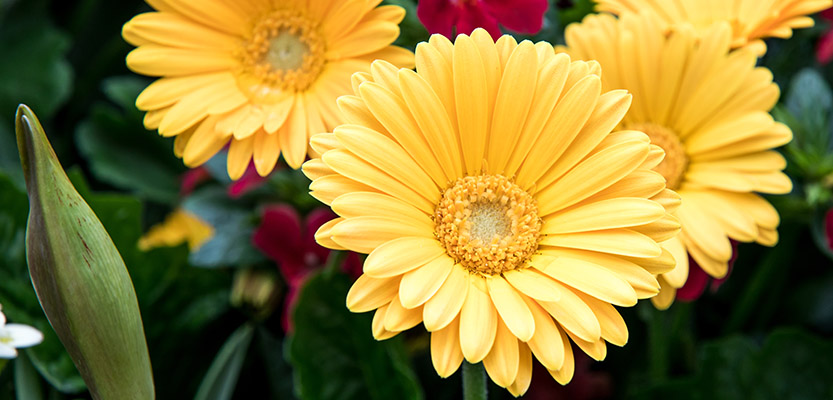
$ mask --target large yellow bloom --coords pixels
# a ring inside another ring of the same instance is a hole
[[[775,122],[768,112],[777,102],[779,91],[769,70],[757,67],[754,50],[746,48],[730,52],[731,32],[727,23],[718,23],[698,40],[692,29],[679,29],[667,36],[652,17],[628,14],[619,19],[607,14],[587,16],[582,23],[568,26],[565,35],[568,48],[563,49],[576,59],[598,60],[603,70],[602,82],[604,90],[625,89],[634,95],[633,105],[622,122],[623,128],[643,131],[666,152],[666,159],[654,169],[666,177],[669,187],[677,191],[682,198],[682,205],[676,212],[683,226],[680,236],[664,243],[678,262],[676,270],[662,276],[663,293],[651,300],[661,308],[667,307],[688,276],[687,252],[706,273],[717,278],[725,276],[732,251],[729,238],[743,242],[756,242],[771,246],[777,242],[778,213],[767,201],[753,192],[780,194],[789,192],[792,187],[790,179],[781,172],[787,163],[780,154],[770,150],[791,141],[792,133],[785,125]]]
[[[792,37],[792,29],[812,27],[815,22],[808,15],[830,8],[833,4],[833,0],[597,0],[597,10],[610,12],[617,15],[628,13],[652,13],[658,17],[666,30],[672,26],[684,23],[692,24],[699,32],[704,32],[714,24],[720,21],[730,23],[732,30],[731,47],[736,48],[750,46],[757,55],[763,55],[767,49],[762,39],[770,37],[787,38]]]
[[[212,0],[146,0],[158,11],[138,15],[124,25],[123,37],[137,47],[127,56],[127,66],[137,73],[161,77],[142,92],[135,103],[146,112],[145,126],[167,137],[176,136],[175,151],[189,167],[199,166],[228,144],[228,172],[232,179],[240,178],[252,158],[259,174],[266,176],[274,167],[281,153],[291,167],[298,168],[306,158],[309,136],[330,131],[343,121],[334,102],[338,96],[350,93],[350,75],[358,71],[368,71],[372,60],[385,59],[400,67],[413,67],[413,52],[390,45],[399,35],[398,24],[404,16],[404,10],[396,6],[376,7],[382,0],[244,0],[234,1]]]
[[[320,228],[315,238],[326,247],[368,253],[363,274],[348,293],[347,304],[354,313],[376,310],[372,330],[376,339],[384,339],[422,323],[431,334],[431,354],[436,371],[445,378],[457,370],[464,358],[473,363],[483,361],[492,380],[519,396],[530,383],[533,353],[561,384],[570,381],[574,366],[570,339],[596,360],[606,357],[605,341],[621,346],[628,340],[627,327],[613,305],[630,306],[659,292],[655,275],[672,269],[675,260],[657,244],[679,232],[679,223],[665,209],[677,207],[679,198],[665,187],[663,176],[649,169],[662,159],[662,150],[649,144],[647,135],[634,131],[611,132],[628,110],[632,97],[624,90],[602,92],[597,62],[572,61],[546,43],[517,42],[508,35],[494,43],[487,31],[478,28],[471,36],[459,35],[454,45],[438,34],[416,48],[417,73],[377,60],[370,74],[353,75],[355,96],[340,97],[339,105],[349,123],[312,139],[311,146],[323,156],[304,163],[304,171],[312,180],[311,193],[341,216]]]

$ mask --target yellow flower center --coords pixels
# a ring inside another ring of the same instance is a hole
[[[242,89],[252,97],[267,102],[280,99],[282,92],[291,91],[295,92],[307,89],[319,76],[325,64],[325,44],[317,29],[317,23],[310,20],[300,12],[281,10],[265,16],[256,23],[251,36],[244,45],[241,52],[241,70],[238,74],[238,82]]]
[[[525,191],[502,175],[481,175],[460,178],[445,191],[435,211],[435,233],[450,257],[473,273],[496,275],[521,267],[537,250],[542,222],[537,213],[538,209],[535,200]]]
[[[684,147],[675,132],[663,126],[648,122],[628,125],[627,129],[642,131],[648,135],[652,143],[662,148],[666,154],[662,162],[653,169],[663,175],[667,181],[666,186],[672,189],[677,189],[682,182],[686,170],[688,166],[689,160]]]

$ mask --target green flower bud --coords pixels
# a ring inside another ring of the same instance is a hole
[[[120,254],[98,218],[72,185],[61,166],[37,118],[27,106],[20,105],[16,117],[16,135],[30,203],[26,240],[28,264],[32,281],[41,305],[53,328],[69,353],[95,399],[153,399],[155,395],[150,362],[140,312],[132,282]]]

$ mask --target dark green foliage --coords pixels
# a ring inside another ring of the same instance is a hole
[[[304,399],[376,399],[422,399],[422,392],[408,361],[400,337],[378,342],[370,334],[371,314],[354,315],[348,311],[344,302],[350,284],[345,276],[327,271],[310,278],[300,296],[294,314],[295,332],[288,342],[289,360],[294,367],[296,395]]]

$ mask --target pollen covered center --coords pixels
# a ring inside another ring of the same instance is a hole
[[[648,135],[652,143],[662,148],[665,152],[665,157],[661,163],[654,168],[655,171],[663,175],[667,181],[666,186],[671,189],[678,189],[683,180],[683,178],[689,164],[689,160],[684,147],[680,141],[678,135],[673,131],[663,126],[651,123],[640,123],[628,125],[627,129],[642,131]]]
[[[240,52],[241,67],[237,76],[240,87],[249,95],[265,102],[276,101],[287,91],[297,92],[305,90],[318,78],[325,64],[325,44],[317,29],[317,25],[300,12],[281,10],[267,15],[255,23],[250,37],[245,43]]]
[[[269,47],[265,55],[265,61],[275,69],[284,71],[297,69],[302,66],[305,58],[309,52],[309,46],[297,36],[292,34],[287,30],[283,30],[269,41]]]
[[[525,191],[502,175],[481,175],[461,178],[452,184],[444,193],[435,211],[435,233],[450,257],[473,273],[480,273],[490,275],[498,275],[503,272],[523,267],[525,263],[537,250],[541,225],[535,200]]]

